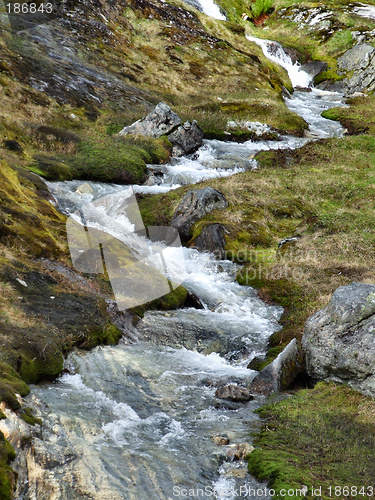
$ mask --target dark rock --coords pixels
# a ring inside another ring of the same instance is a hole
[[[21,152],[23,151],[22,147],[17,140],[5,140],[4,143],[4,147],[9,150],[12,151]]]
[[[277,357],[274,361],[265,367],[253,380],[250,385],[250,390],[256,393],[266,395],[270,395],[271,393],[287,389],[293,382],[300,373],[304,371],[303,355],[299,347],[296,339],[293,339]]]
[[[169,106],[164,103],[159,102],[155,109],[144,118],[122,129],[119,133],[119,135],[135,134],[137,135],[150,136],[156,138],[169,133],[177,126],[181,123],[181,120],[176,113],[171,110]]]
[[[292,96],[288,89],[284,86],[282,86],[282,95],[284,99],[291,99],[292,97]]]
[[[233,384],[229,384],[224,386],[217,389],[215,393],[215,396],[220,399],[227,399],[231,401],[238,402],[246,402],[255,399],[247,388],[242,387]]]
[[[171,226],[177,229],[182,237],[186,239],[188,238],[190,229],[194,223],[212,210],[225,208],[229,205],[224,195],[220,192],[210,187],[197,190],[189,190],[184,196],[178,206],[173,216]]]
[[[312,92],[312,89],[309,87],[296,86],[294,90],[296,91],[303,92]]]
[[[214,254],[217,259],[221,260],[225,258],[225,240],[224,235],[228,232],[223,224],[209,224],[203,228],[200,235],[195,239],[194,244],[195,248],[202,252],[206,251]]]
[[[251,370],[258,371],[260,371],[260,368],[262,364],[263,364],[265,360],[265,356],[263,355],[259,355],[257,356],[256,356],[248,363],[247,368]]]
[[[312,77],[310,78],[314,78],[320,74],[325,71],[327,71],[328,67],[327,63],[320,61],[313,61],[300,66],[299,71],[303,71],[307,73]]]
[[[365,284],[355,282],[349,285],[341,287],[336,290],[327,306],[310,317],[306,323],[302,344],[304,350],[307,371],[314,381],[323,380],[345,383],[367,395],[375,397],[375,285]]]
[[[192,153],[198,149],[202,144],[204,135],[202,129],[198,125],[195,120],[191,123],[187,121],[170,134],[169,133],[168,138],[173,145],[172,152],[172,156],[180,156]]]

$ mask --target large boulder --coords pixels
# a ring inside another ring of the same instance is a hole
[[[358,44],[344,53],[338,60],[338,66],[342,74],[349,73],[348,77],[345,79],[346,91],[347,94],[352,94],[356,92],[369,91],[375,90],[375,48],[367,44]]]
[[[184,195],[173,216],[171,226],[177,229],[182,237],[185,239],[189,239],[189,232],[194,223],[213,210],[226,208],[229,204],[224,195],[220,192],[210,187],[207,187],[202,189],[190,190]]]
[[[195,120],[191,124],[188,120],[182,125],[181,125],[168,136],[169,141],[172,143],[172,156],[180,156],[192,153],[202,146],[204,133]]]
[[[303,71],[307,73],[311,76],[312,79],[328,69],[328,65],[326,62],[320,61],[314,61],[307,63],[299,67],[299,71]]]
[[[202,230],[199,236],[195,239],[194,243],[194,247],[203,253],[204,251],[213,253],[217,259],[221,260],[225,258],[225,235],[228,231],[223,224],[214,223],[206,225]]]
[[[147,136],[157,138],[163,135],[169,134],[171,132],[181,123],[181,120],[177,114],[173,112],[167,104],[160,102],[153,111],[149,113],[146,117],[137,121],[131,125],[124,128],[119,132],[119,135],[124,135],[131,134]]]
[[[302,341],[305,357],[307,371],[314,381],[324,380],[344,383],[370,396],[375,397],[375,285],[355,283],[341,287],[336,290],[327,306],[310,317],[306,324]]]
[[[303,356],[299,346],[297,340],[293,339],[277,357],[274,361],[265,367],[253,380],[250,385],[250,390],[253,392],[264,395],[269,395],[274,392],[278,392],[286,389],[291,385],[298,375],[304,371],[304,367]]]

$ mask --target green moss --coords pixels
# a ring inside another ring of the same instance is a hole
[[[20,404],[17,398],[16,399],[16,394],[20,394],[22,396],[26,396],[30,392],[28,387],[26,383],[22,380],[19,374],[7,363],[0,361],[0,400],[5,402],[14,410],[20,409]]]
[[[36,424],[42,425],[42,420],[34,416],[31,408],[25,407],[27,408],[22,408],[18,413],[18,415],[22,420],[30,425],[34,426]]]
[[[375,96],[369,95],[349,99],[347,103],[351,106],[347,108],[332,108],[323,112],[322,115],[325,118],[338,121],[347,129],[348,134],[353,135],[357,135],[365,133],[375,135],[375,121],[374,117],[375,109]]]
[[[169,157],[171,145],[166,138],[154,139],[136,136],[112,137],[104,137],[97,141],[89,141],[83,142],[78,145],[78,154],[65,158],[72,171],[74,178],[107,182],[113,182],[127,184],[142,184],[146,178],[147,169],[146,163],[160,163],[166,161]]]
[[[373,400],[362,395],[344,386],[337,386],[331,383],[320,383],[312,390],[301,390],[293,397],[278,403],[265,406],[258,411],[265,420],[263,429],[254,442],[257,447],[249,456],[249,472],[261,480],[269,479],[269,487],[276,490],[275,498],[296,499],[302,496],[290,495],[282,496],[281,489],[299,489],[304,485],[308,486],[311,496],[311,487],[322,487],[322,499],[331,498],[328,488],[333,485],[343,487],[348,485],[360,487],[371,483],[375,473],[374,464],[374,426],[372,415],[374,408]]]
[[[67,164],[52,157],[45,155],[38,154],[34,157],[34,161],[28,166],[29,170],[43,177],[49,181],[54,181],[73,180],[73,175],[71,169]]]
[[[16,457],[15,452],[12,446],[5,438],[2,432],[0,432],[0,498],[3,500],[12,500],[16,477],[9,464]]]
[[[177,309],[183,306],[188,296],[188,292],[183,286],[179,286],[167,294],[159,298],[152,301],[136,307],[132,308],[130,311],[142,318],[146,310],[172,310]]]

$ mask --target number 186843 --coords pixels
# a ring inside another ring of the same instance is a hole
[[[33,3],[9,3],[6,5],[8,14],[51,14],[53,11],[53,3],[43,3],[39,4]]]

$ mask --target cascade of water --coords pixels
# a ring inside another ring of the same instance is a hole
[[[312,79],[308,73],[300,69],[300,63],[293,63],[290,57],[279,43],[265,39],[261,39],[247,35],[246,38],[250,41],[257,43],[262,49],[265,56],[269,59],[283,67],[287,70],[290,79],[292,83],[293,87],[308,87],[311,85]]]
[[[191,5],[198,10],[217,20],[226,20],[225,15],[221,11],[218,5],[212,0],[184,0],[187,4]]]

